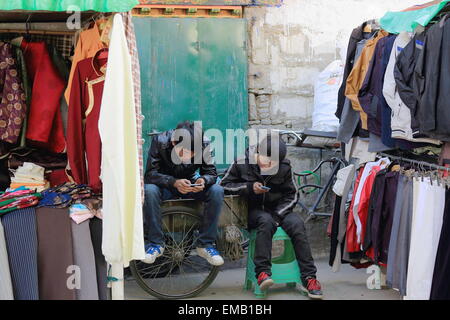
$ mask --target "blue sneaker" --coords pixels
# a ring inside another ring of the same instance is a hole
[[[141,260],[145,263],[149,264],[153,264],[157,258],[161,256],[162,255],[164,251],[164,247],[157,245],[147,245],[146,248],[146,255],[145,259]]]
[[[207,247],[209,248],[197,248],[197,252],[199,256],[207,260],[211,265],[215,266],[219,266],[224,264],[224,260],[216,249],[212,247]]]

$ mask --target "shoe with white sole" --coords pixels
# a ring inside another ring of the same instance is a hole
[[[308,277],[306,280],[302,281],[302,285],[300,287],[301,291],[305,294],[310,298],[312,299],[316,299],[320,300],[323,299],[323,295],[321,286],[320,282],[313,277]]]
[[[157,245],[149,245],[146,249],[146,254],[145,259],[142,260],[142,262],[149,264],[153,264],[157,258],[161,256],[162,255],[164,251],[164,247]]]
[[[270,275],[264,272],[261,272],[258,276],[258,277],[257,281],[261,291],[265,291],[266,290],[273,285],[274,285],[274,282]]]
[[[220,266],[224,264],[224,260],[223,259],[215,248],[211,247],[207,248],[197,248],[197,254],[201,257],[207,260],[211,265],[216,266]]]

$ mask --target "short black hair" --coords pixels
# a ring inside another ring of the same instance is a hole
[[[278,135],[268,134],[258,145],[257,150],[258,154],[264,155],[274,160],[282,161],[286,158],[287,152],[287,147],[284,141]]]
[[[176,146],[177,145],[183,142],[185,147],[190,146],[190,150],[193,151],[195,150],[195,138],[200,139],[200,145],[202,145],[203,139],[204,134],[201,125],[197,125],[191,121],[183,121],[178,124],[175,130],[175,132],[178,130],[182,130],[184,131],[177,134],[173,135],[172,140]],[[186,142],[184,140],[186,138],[190,140]]]

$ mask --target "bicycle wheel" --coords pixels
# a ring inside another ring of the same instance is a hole
[[[190,298],[198,295],[210,285],[218,274],[219,268],[211,265],[204,259],[198,256],[194,247],[199,233],[199,228],[201,224],[201,217],[193,210],[187,208],[175,207],[163,209],[162,216],[162,224],[165,240],[165,250],[162,256],[157,259],[154,264],[147,264],[141,261],[131,261],[130,268],[132,273],[139,286],[148,293],[160,299],[179,299]]]

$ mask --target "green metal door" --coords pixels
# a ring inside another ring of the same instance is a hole
[[[246,129],[248,124],[246,25],[244,19],[190,18],[163,18],[135,17],[134,19],[141,69],[142,101],[143,113],[145,117],[143,124],[143,135],[145,139],[144,152],[147,152],[151,140],[147,133],[154,131],[162,131],[174,128],[178,122],[185,120],[202,121],[204,130],[217,127],[225,136],[225,129]]]

